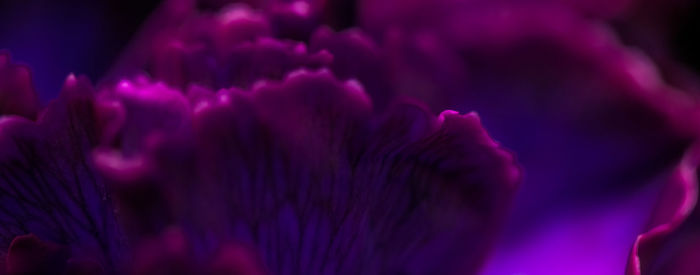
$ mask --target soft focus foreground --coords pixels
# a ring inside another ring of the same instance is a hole
[[[693,260],[699,252],[696,210],[698,148],[692,146],[700,132],[695,64],[679,55],[674,41],[678,26],[672,15],[686,12],[690,3],[680,0],[667,5],[655,0],[592,1],[576,0],[481,1],[477,0],[399,1],[201,1],[172,0],[161,3],[94,87],[85,77],[68,76],[58,97],[42,109],[29,68],[13,63],[7,53],[0,53],[0,235],[8,252],[3,258],[8,274],[578,274],[697,274],[700,268]]]

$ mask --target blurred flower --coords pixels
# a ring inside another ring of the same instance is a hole
[[[61,96],[32,122],[9,115],[5,132],[9,162],[25,174],[6,172],[6,185],[37,185],[36,197],[45,185],[60,184],[53,197],[30,205],[21,197],[4,200],[8,207],[26,207],[10,218],[21,221],[3,240],[31,232],[23,240],[50,256],[59,244],[71,248],[57,262],[100,263],[107,272],[131,272],[139,274],[258,274],[262,273],[419,274],[617,274],[645,270],[666,273],[669,255],[689,255],[673,246],[660,250],[658,244],[685,234],[679,223],[692,224],[694,153],[688,151],[699,133],[700,111],[691,86],[667,76],[675,65],[657,70],[651,58],[619,41],[615,30],[624,30],[622,38],[631,39],[623,24],[636,25],[629,15],[645,5],[642,0],[600,1],[578,0],[485,1],[469,0],[408,0],[247,1],[228,5],[230,1],[165,0],[92,93],[88,80],[69,77]],[[37,112],[29,84],[9,84],[22,92],[17,96],[0,84],[0,91],[23,104],[0,105],[2,113],[23,115],[31,120]],[[511,158],[481,129],[481,121],[495,139],[513,149],[524,168],[524,182],[509,216],[506,210],[519,174]],[[26,79],[12,76],[14,83],[29,83]],[[64,204],[65,210],[45,211]],[[488,258],[495,239],[495,253]],[[58,155],[71,161],[57,162]]]
[[[374,112],[369,98],[355,81],[339,81],[328,71],[310,72],[296,70],[280,80],[256,85],[247,91],[234,88],[213,92],[201,86],[179,91],[143,78],[118,83],[95,93],[86,79],[69,76],[58,99],[43,110],[36,121],[7,114],[0,121],[0,170],[2,242],[10,247],[5,259],[9,274],[32,274],[46,272],[81,272],[151,274],[202,274],[323,273],[358,274],[413,273],[418,274],[475,272],[483,263],[520,174],[511,157],[487,136],[475,114],[460,115],[449,110],[436,117],[417,104],[398,102],[385,112]]]
[[[617,1],[618,6],[592,1],[531,1],[524,3],[444,0],[436,1],[383,1],[355,1],[354,20],[360,28],[337,32],[322,26],[311,32],[302,56],[326,56],[322,62],[306,63],[309,68],[329,66],[341,79],[358,79],[381,110],[396,96],[419,98],[434,110],[455,109],[464,112],[476,110],[495,139],[514,149],[525,168],[525,182],[494,258],[486,270],[486,274],[523,273],[550,274],[618,274],[624,270],[629,250],[637,235],[644,231],[661,189],[672,181],[674,168],[698,133],[699,115],[695,96],[667,83],[651,61],[638,50],[623,45],[601,20],[620,18],[640,3],[632,1]],[[238,48],[262,49],[264,43],[230,39],[223,43],[206,42],[238,35],[212,35],[197,29],[223,30],[216,24],[185,20],[176,33],[155,29],[148,37],[165,37],[179,41],[174,57],[162,57],[157,46],[138,60],[128,56],[122,60],[137,60],[125,67],[147,72],[161,80],[175,79],[215,88],[225,87],[230,84],[246,87],[250,82],[244,76],[232,74],[230,67],[247,66],[250,62],[233,61]],[[221,18],[238,18],[224,28],[239,33],[251,33],[256,29],[264,29],[260,36],[275,36],[274,27],[253,28],[248,18],[260,18],[266,16],[241,6],[234,6],[218,14],[205,15]],[[312,2],[302,1],[323,15],[309,16],[334,25],[328,18],[344,1]],[[278,64],[294,55],[288,53],[285,58],[247,53],[243,56],[257,56],[255,64]],[[263,78],[279,79],[280,73],[245,70]],[[203,65],[201,56],[214,56],[210,66]],[[138,45],[156,44],[154,39],[134,42]],[[556,265],[536,259],[556,259]],[[211,79],[229,81],[221,85]],[[202,17],[195,12],[188,17]],[[281,71],[285,66],[273,65]],[[264,11],[267,6],[257,3]]]

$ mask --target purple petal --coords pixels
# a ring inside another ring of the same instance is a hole
[[[90,151],[97,145],[98,129],[94,106],[93,92],[90,84],[85,78],[77,78],[71,75],[66,81],[62,94],[43,111],[37,122],[10,116],[0,118],[0,194],[0,221],[3,225],[0,231],[0,241],[6,248],[15,236],[33,233],[41,239],[68,246],[74,256],[88,255],[109,266],[120,260],[122,247],[120,234],[116,225],[110,199],[101,181],[94,173],[90,158]]]
[[[110,188],[118,199],[115,203],[120,210],[120,222],[128,232],[134,243],[138,243],[142,235],[152,236],[159,233],[160,228],[169,222],[170,215],[158,205],[163,198],[151,184],[153,179],[140,179],[149,168],[142,155],[149,151],[155,139],[163,135],[185,137],[191,135],[191,127],[192,121],[189,101],[181,91],[172,89],[161,83],[152,83],[145,79],[139,79],[135,81],[122,81],[115,86],[102,91],[97,98],[98,111],[103,118],[104,129],[101,147],[94,151],[96,163],[111,184]]]
[[[288,73],[299,68],[314,69],[330,65],[333,56],[324,51],[309,53],[303,43],[266,38],[271,32],[267,17],[242,6],[233,6],[217,15],[197,16],[193,15],[177,28],[169,27],[175,31],[161,30],[153,34],[156,38],[152,46],[145,43],[141,47],[151,47],[144,64],[131,64],[139,68],[143,68],[155,79],[164,81],[173,86],[185,89],[192,83],[216,89],[234,86],[247,88],[259,80],[279,80]],[[270,14],[271,20],[276,20],[276,14]]]
[[[334,57],[330,68],[336,76],[342,79],[355,79],[361,83],[376,105],[380,109],[387,105],[393,95],[386,64],[382,52],[372,39],[370,38],[360,30],[356,29],[335,33],[330,28],[322,27],[316,30],[312,36],[310,43],[310,47],[313,52],[325,50],[331,53]]]
[[[234,47],[243,42],[249,42],[261,37],[271,36],[272,28],[266,16],[243,5],[235,5],[215,13],[199,13],[190,1],[182,0],[166,1],[161,8],[161,12],[153,16],[140,35],[136,37],[112,70],[106,81],[115,81],[124,77],[131,77],[139,75],[145,70],[174,85],[183,85],[195,82],[205,82],[201,84],[213,84],[218,80],[214,70],[219,62],[223,61]]]
[[[113,88],[102,90],[98,98],[99,109],[107,132],[103,133],[101,141],[104,144],[118,146],[125,155],[131,155],[139,153],[144,149],[149,134],[156,132],[171,134],[177,134],[189,130],[190,118],[189,102],[179,90],[172,89],[161,83],[151,83],[144,79],[139,79],[135,81],[122,81]]]
[[[315,2],[322,2],[322,0],[313,0],[309,1],[303,0],[295,1],[274,1],[265,8],[270,18],[271,23],[275,29],[276,36],[282,38],[287,38],[302,41],[307,41],[311,34],[320,24],[321,5]]]
[[[229,87],[233,86],[245,88],[249,87],[257,81],[264,80],[281,80],[284,76],[290,72],[300,68],[315,69],[327,66],[332,62],[333,56],[324,51],[313,51],[316,53],[309,53],[304,43],[287,42],[270,39],[261,39],[252,43],[244,43],[234,49],[230,57],[224,62],[223,71],[231,82],[218,87]]]
[[[203,93],[193,105],[193,137],[178,135],[155,135],[142,155],[131,159],[98,152],[97,165],[116,186],[131,186],[133,190],[154,190],[160,204],[147,207],[168,218],[164,223],[151,225],[155,232],[165,230],[169,224],[181,227],[191,244],[195,257],[211,258],[223,243],[233,241],[254,246],[270,272],[366,274],[395,273],[425,274],[474,272],[481,266],[519,176],[519,171],[512,158],[488,137],[475,114],[462,115],[447,111],[435,118],[420,106],[410,103],[398,104],[382,115],[375,115],[367,95],[354,82],[339,82],[327,71],[313,72],[299,71],[290,74],[282,83],[269,82],[256,85],[252,91],[224,90],[215,95]],[[120,197],[119,202],[128,204],[132,199]]]

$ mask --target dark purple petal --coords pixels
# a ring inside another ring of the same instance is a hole
[[[66,81],[61,95],[44,110],[36,122],[10,116],[0,118],[0,222],[3,226],[0,230],[0,242],[6,248],[15,236],[32,233],[44,240],[67,246],[75,257],[87,255],[97,258],[100,263],[110,266],[120,260],[123,241],[116,225],[110,199],[101,181],[94,173],[90,158],[90,152],[97,144],[98,130],[92,89],[88,80],[70,75]]]
[[[160,236],[141,241],[135,249],[133,267],[130,274],[137,275],[159,275],[204,274],[203,270],[197,270],[188,247],[187,241],[180,230],[170,229]]]
[[[315,31],[309,43],[312,52],[325,50],[331,53],[334,57],[330,68],[336,76],[342,79],[354,79],[360,82],[371,97],[377,108],[381,109],[388,104],[393,94],[385,59],[382,52],[372,39],[358,29],[353,29],[338,33],[334,33],[330,28],[322,27]]]
[[[149,134],[156,131],[171,134],[178,134],[189,129],[191,121],[189,103],[179,90],[172,89],[161,83],[151,83],[142,78],[134,81],[122,81],[114,87],[102,90],[98,97],[98,101],[102,122],[105,126],[101,141],[105,145],[111,145],[120,147],[122,152],[127,155],[139,154],[143,149]]]
[[[118,203],[128,205],[136,193],[155,192],[157,205],[133,208],[161,214],[165,222],[150,224],[150,231],[134,230],[136,235],[146,236],[167,228],[168,224],[179,226],[190,241],[195,257],[211,258],[223,243],[234,241],[255,247],[270,272],[366,274],[404,273],[419,274],[474,272],[480,267],[520,174],[511,157],[487,136],[475,114],[461,115],[454,112],[444,112],[438,117],[431,116],[423,107],[409,103],[398,104],[382,115],[374,115],[368,96],[353,82],[339,82],[328,71],[314,72],[297,71],[291,74],[281,83],[261,83],[248,92],[232,89],[210,94],[200,92],[193,104],[193,136],[152,134],[142,155],[126,157],[120,152],[98,152],[97,164],[114,185],[131,188],[129,194],[119,193]]]
[[[221,244],[219,249],[212,258],[200,259],[202,263],[197,265],[197,260],[184,233],[179,228],[168,228],[160,235],[142,241],[135,249],[135,259],[131,274],[136,275],[144,275],[161,274],[165,275],[178,274],[236,275],[261,275],[268,274],[262,265],[260,260],[250,247],[239,244],[231,243]]]
[[[234,49],[230,57],[223,62],[224,66],[219,72],[225,74],[227,79],[231,82],[218,87],[229,87],[233,86],[247,88],[258,81],[265,80],[281,80],[284,76],[290,72],[300,68],[315,69],[327,66],[332,62],[333,56],[327,52],[320,50],[310,54],[303,43],[277,41],[272,39],[261,39],[252,43],[244,43]]]
[[[9,246],[6,258],[6,266],[4,266],[8,275],[31,274],[49,274],[60,271],[65,269],[66,263],[69,254],[67,249],[56,244],[48,242],[44,242],[34,235],[30,235],[17,236]]]
[[[210,265],[210,271],[212,275],[263,275],[267,273],[259,258],[250,247],[238,244],[229,244],[221,246],[222,247]]]
[[[118,80],[126,76],[132,77],[142,74],[144,70],[173,85],[182,85],[199,82],[203,84],[221,84],[214,81],[219,80],[215,70],[239,43],[255,41],[257,38],[271,36],[272,28],[266,16],[243,5],[234,5],[215,13],[208,12],[202,13],[198,12],[192,2],[184,0],[166,1],[161,8],[161,12],[157,14],[148,22],[147,26],[134,40],[116,64],[109,76],[104,79],[109,82]]]
[[[129,232],[134,243],[138,243],[142,235],[150,236],[157,235],[162,227],[170,222],[171,215],[159,205],[164,198],[158,192],[157,187],[149,184],[155,179],[141,178],[151,168],[142,155],[147,153],[154,139],[161,135],[177,137],[191,136],[192,124],[190,103],[181,91],[172,89],[161,83],[150,83],[145,78],[134,81],[123,81],[113,87],[104,90],[99,94],[97,102],[104,126],[102,145],[95,153],[95,162],[103,168],[102,173],[114,182],[110,188],[118,198],[116,204],[120,212],[120,221]]]
[[[324,51],[308,52],[304,43],[266,38],[272,32],[266,16],[242,6],[232,6],[216,15],[208,14],[204,15],[192,14],[182,24],[159,30],[152,34],[155,38],[142,42],[141,46],[151,48],[143,58],[142,64],[132,63],[133,69],[143,69],[155,79],[164,81],[168,84],[186,90],[190,84],[196,84],[216,89],[234,86],[248,88],[258,80],[281,80],[283,76],[292,71],[301,68],[315,69],[327,66],[332,62],[332,56]],[[277,15],[273,13],[270,20],[275,20]],[[305,31],[310,33],[314,26]]]
[[[31,75],[28,68],[18,65],[12,63],[9,53],[0,50],[0,116],[7,115],[18,115],[30,119],[35,119],[38,111],[38,98],[31,83]]]
[[[269,16],[272,26],[274,27],[276,36],[282,38],[287,38],[302,41],[307,41],[311,34],[320,24],[321,18],[320,18],[322,6],[318,2],[323,2],[323,0],[298,0],[296,1],[273,1],[265,9]]]

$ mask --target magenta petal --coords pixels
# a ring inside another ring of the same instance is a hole
[[[104,175],[116,197],[115,203],[120,210],[120,221],[134,242],[138,243],[142,235],[151,236],[158,233],[169,222],[170,214],[160,204],[164,198],[156,192],[158,187],[167,188],[167,186],[155,186],[152,178],[143,178],[151,167],[142,155],[149,153],[153,146],[162,136],[185,137],[192,135],[191,104],[183,92],[171,88],[161,83],[152,83],[145,79],[139,79],[135,81],[122,81],[118,84],[102,91],[97,100],[98,111],[101,115],[103,125],[102,146],[94,152],[96,166]]]
[[[135,81],[122,81],[110,89],[104,89],[98,96],[99,111],[102,116],[105,131],[102,136],[102,143],[108,145],[114,145],[119,147],[122,154],[131,155],[141,152],[146,146],[150,134],[157,132],[164,134],[182,134],[189,130],[190,118],[190,104],[181,91],[173,89],[161,83],[151,83],[145,79],[140,79]]]
[[[700,252],[700,231],[698,225],[697,197],[698,193],[697,175],[699,160],[697,147],[688,153],[667,181],[660,200],[651,219],[648,231],[638,236],[631,251],[626,274],[632,275],[651,274],[686,275],[699,273],[700,269],[697,265],[697,257]]]

